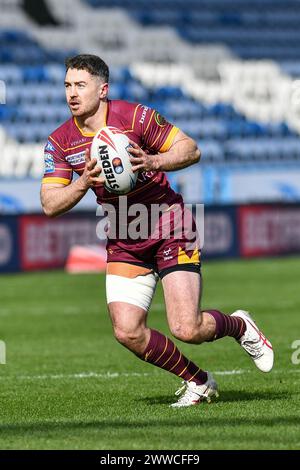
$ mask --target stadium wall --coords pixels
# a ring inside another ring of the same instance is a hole
[[[266,204],[258,205],[225,206],[210,206],[205,208],[205,221],[203,259],[234,258],[241,257],[246,258],[300,253],[300,204]],[[80,213],[68,214],[61,218],[49,219],[42,215],[17,215],[5,216],[0,219],[0,272],[30,271],[63,268],[71,247],[75,245],[85,246],[105,243],[97,238],[97,225],[101,219],[93,213]]]
[[[220,204],[231,205],[251,203],[300,203],[300,164],[282,164],[271,167],[262,165],[258,168],[254,165],[249,164],[245,165],[225,163],[227,164],[216,164],[194,165],[178,172],[169,172],[167,176],[172,188],[181,194],[186,203],[196,203],[200,202],[206,205],[215,205]],[[40,201],[40,179],[24,178],[2,178],[0,184],[0,214],[6,215],[11,214],[21,214],[42,213]],[[78,212],[84,211],[95,212],[97,206],[94,193],[91,189],[80,202],[71,211]],[[16,184],[19,189],[16,191]]]

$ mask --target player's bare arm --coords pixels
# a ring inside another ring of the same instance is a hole
[[[133,157],[130,162],[133,164],[133,171],[170,171],[179,170],[189,166],[198,162],[201,154],[195,141],[179,130],[175,137],[169,150],[161,154],[153,155],[145,153],[135,142],[130,141],[132,148],[129,150]]]
[[[85,169],[79,179],[67,186],[60,184],[42,184],[41,191],[41,202],[45,214],[50,217],[56,217],[70,210],[81,200],[88,190],[89,188],[103,185],[105,180],[103,177],[100,177],[101,169],[97,166],[97,159],[91,159],[89,149],[85,150]]]

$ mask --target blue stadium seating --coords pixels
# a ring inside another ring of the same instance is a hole
[[[147,0],[86,0],[88,4],[94,7],[116,7],[125,8],[134,18],[145,26],[162,25],[172,25],[186,39],[192,42],[213,42],[226,44],[243,58],[272,58],[277,60],[280,56],[289,59],[299,58],[298,46],[300,33],[298,28],[300,16],[300,3],[296,0],[288,0],[283,3],[281,0],[266,0],[262,1],[234,0],[230,1],[220,0],[155,0],[151,2],[151,9],[149,9]]]
[[[281,0],[265,0],[263,7],[260,0],[152,0],[150,10],[148,0],[85,0],[92,7],[122,7],[144,26],[158,26],[167,24],[174,27],[181,36],[194,43],[223,43],[230,47],[232,51],[244,58],[275,58],[283,71],[294,77],[300,77],[300,56],[299,49],[300,31],[298,27],[300,20],[300,3],[296,0],[287,0],[283,6]],[[148,89],[134,77],[128,67],[111,67],[110,98],[142,102],[157,109],[169,119],[198,141],[203,150],[203,162],[238,161],[252,160],[256,162],[300,159],[300,154],[296,133],[284,122],[263,124],[247,119],[229,104],[217,103],[206,105],[191,98],[179,86],[162,86]],[[0,123],[10,135],[21,142],[42,142],[49,133],[69,116],[65,101],[63,82],[65,71],[62,64],[66,55],[76,53],[76,51],[56,50],[42,46],[26,32],[15,29],[0,30],[0,79],[6,81],[7,106],[0,106]]]

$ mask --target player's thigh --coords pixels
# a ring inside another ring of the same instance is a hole
[[[133,265],[126,263],[108,263],[106,279],[106,289],[107,303],[113,326],[115,331],[127,333],[133,332],[145,326],[147,314],[154,294],[157,281],[157,277],[152,270],[139,266]]]
[[[201,296],[201,275],[197,272],[191,272],[183,270],[174,270],[163,277],[162,282],[168,321],[171,331],[177,330],[182,325],[189,325],[192,327],[196,326],[201,320],[200,304]]]

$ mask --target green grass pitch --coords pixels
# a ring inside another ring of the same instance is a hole
[[[180,384],[179,378],[141,361],[114,340],[106,309],[103,275],[70,275],[58,272],[0,276],[0,339],[5,341],[7,350],[7,365],[0,365],[0,449],[125,449],[190,450],[213,449],[300,449],[299,419],[300,415],[299,382],[300,365],[292,363],[292,353],[297,360],[300,356],[291,346],[300,336],[299,258],[280,259],[218,262],[208,262],[203,266],[204,284],[203,307],[220,309],[229,314],[237,308],[249,309],[259,326],[272,341],[276,353],[274,370],[269,374],[261,373],[235,341],[229,338],[197,346],[176,342],[183,352],[204,368],[213,372],[219,385],[220,397],[215,403],[201,405],[186,409],[173,409],[169,407]],[[168,333],[165,317],[162,290],[158,287],[149,317],[149,325]]]

